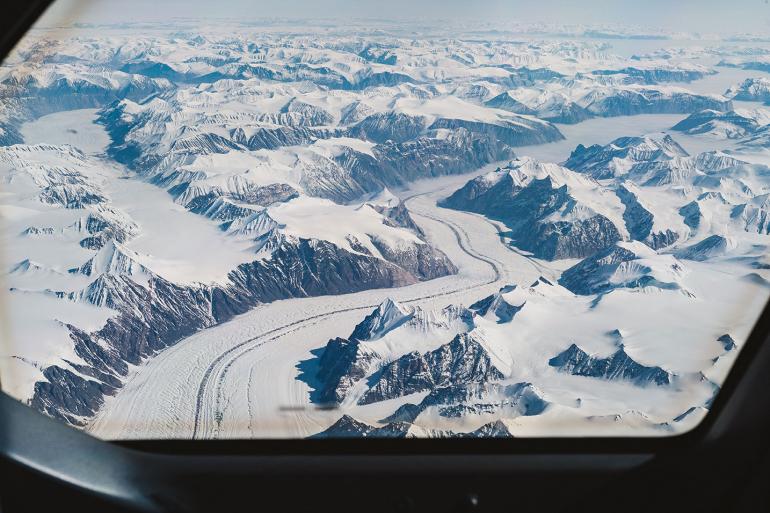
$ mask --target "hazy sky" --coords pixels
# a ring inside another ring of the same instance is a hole
[[[378,18],[382,19],[417,18],[453,18],[475,20],[506,20],[530,22],[594,24],[616,23],[676,30],[708,32],[750,32],[770,35],[770,0],[454,0],[209,0],[57,0],[44,19],[44,24],[59,24],[68,19],[91,22],[160,21],[174,17],[199,17],[205,20],[221,18],[256,19],[268,17],[307,18]]]

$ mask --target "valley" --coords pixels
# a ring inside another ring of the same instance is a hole
[[[615,54],[611,43],[586,39],[479,40],[436,36],[409,43],[402,34],[328,34],[308,45],[305,32],[129,37],[117,28],[110,36],[28,41],[0,73],[0,211],[3,221],[3,389],[45,413],[105,439],[516,436],[666,436],[690,430],[702,419],[770,295],[767,247],[770,232],[767,77],[750,59],[765,57],[764,48],[667,46],[665,39],[642,55]]]

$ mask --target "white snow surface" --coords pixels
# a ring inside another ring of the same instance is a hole
[[[427,125],[441,117],[517,127],[546,126],[546,121],[485,106],[484,102],[504,92],[544,117],[573,104],[595,113],[600,101],[617,94],[703,95],[722,102],[734,96],[745,79],[761,77],[747,89],[757,95],[767,91],[767,73],[739,68],[750,60],[768,60],[759,45],[657,47],[644,54],[632,41],[634,59],[604,41],[581,38],[588,28],[547,27],[564,38],[546,39],[545,28],[514,27],[519,39],[507,32],[403,33],[391,26],[376,30],[353,25],[339,32],[275,26],[258,31],[235,26],[170,36],[159,27],[139,36],[129,27],[47,37],[42,30],[21,44],[0,72],[0,81],[11,88],[40,87],[102,88],[112,92],[146,88],[158,94],[120,99],[121,121],[129,124],[126,141],[157,161],[141,175],[108,157],[109,133],[95,121],[111,107],[28,113],[16,97],[0,105],[0,122],[17,126],[24,143],[0,147],[0,285],[0,371],[5,392],[29,402],[46,366],[59,365],[73,371],[84,362],[75,352],[66,323],[88,332],[98,330],[116,311],[66,299],[102,274],[128,275],[142,285],[150,272],[179,284],[228,284],[227,274],[240,264],[271,256],[269,250],[255,251],[255,238],[269,234],[325,240],[349,251],[382,257],[372,238],[399,250],[427,243],[447,254],[459,273],[402,287],[334,296],[282,300],[262,305],[221,325],[204,329],[130,368],[122,389],[108,398],[84,429],[105,439],[191,438],[291,438],[315,435],[346,414],[375,426],[404,403],[420,403],[427,391],[361,406],[357,401],[371,384],[361,379],[338,409],[324,409],[311,402],[318,356],[330,338],[348,337],[365,316],[380,308],[381,320],[363,347],[377,358],[375,370],[409,352],[428,353],[466,331],[480,343],[507,384],[528,383],[550,405],[537,416],[477,414],[451,420],[430,409],[419,416],[409,433],[430,437],[444,430],[469,431],[501,418],[514,436],[665,436],[697,426],[770,295],[767,217],[770,213],[770,157],[761,137],[752,145],[729,124],[716,123],[708,133],[695,136],[671,133],[690,155],[674,158],[673,171],[655,169],[642,176],[624,176],[634,162],[618,159],[616,178],[598,181],[562,166],[576,145],[606,144],[620,136],[660,137],[687,114],[655,114],[592,119],[558,127],[565,140],[516,148],[517,158],[451,177],[431,178],[338,203],[310,195],[308,183],[330,177],[346,181],[334,159],[350,151],[373,157],[376,143],[350,136],[346,129],[372,114],[395,112],[422,117]],[[437,207],[437,203],[477,175],[492,181],[509,172],[522,184],[548,176],[582,205],[568,216],[603,215],[619,228],[622,247],[638,257],[619,265],[607,280],[618,287],[603,295],[578,296],[556,283],[578,260],[541,261],[509,245],[499,236],[507,227],[479,215]],[[606,358],[622,347],[639,364],[659,367],[675,377],[671,386],[659,387],[561,373],[547,362],[574,343],[594,357]],[[228,225],[188,211],[190,202],[212,192],[235,195],[278,184],[293,187],[299,196],[264,206],[223,197],[217,208],[244,207],[255,212]],[[653,215],[652,232],[674,232],[677,242],[658,251],[630,237],[615,188],[621,184],[636,195],[640,204]],[[289,127],[331,131],[305,144],[253,150],[231,137],[238,130],[246,141],[263,130]],[[509,323],[478,314],[468,326],[455,313],[494,293],[520,309]],[[90,215],[106,219],[126,234],[98,250],[82,247]],[[690,83],[641,83],[627,74],[597,75],[596,71],[629,69],[704,74]],[[160,62],[185,79],[178,83],[113,68],[120,62]],[[396,207],[402,201],[426,236],[388,224],[375,207]],[[733,101],[735,112],[766,126],[770,113],[757,102]],[[408,77],[398,83],[357,89],[357,84],[381,73]],[[697,201],[702,215],[697,229],[687,225],[678,209]],[[66,209],[51,192],[61,191],[66,200],[100,196],[104,201]],[[624,286],[647,275],[676,287]],[[729,332],[739,349],[726,353],[717,338]],[[542,79],[516,78],[536,69],[562,76]],[[296,80],[271,80],[294,69],[305,70]],[[606,33],[622,38],[636,33],[607,28]],[[347,81],[349,88],[329,85],[330,76]],[[196,81],[209,73],[222,73],[224,79]],[[169,191],[186,183],[186,189],[174,197]],[[378,63],[363,50],[383,56]],[[644,183],[663,175],[665,183]]]

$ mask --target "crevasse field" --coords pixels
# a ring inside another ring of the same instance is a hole
[[[770,295],[770,44],[748,38],[642,32],[629,28],[508,25],[494,28],[372,23],[275,22],[126,24],[32,30],[0,69],[0,196],[2,288],[0,367],[3,390],[46,414],[106,439],[191,438],[657,436],[686,432],[704,417]]]

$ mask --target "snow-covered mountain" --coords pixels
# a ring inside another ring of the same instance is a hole
[[[770,123],[770,109],[757,109],[753,110],[740,109],[727,112],[722,112],[711,110],[706,110],[694,113],[671,128],[692,135],[705,134],[724,139],[738,139],[756,135],[758,131]]]
[[[466,308],[453,306],[453,312],[461,311],[463,322],[447,332],[447,323],[421,331],[416,341],[414,320],[426,315],[388,299],[363,319],[348,339],[332,338],[318,355],[317,376],[310,381],[319,387],[311,398],[322,405],[334,404],[339,420],[317,436],[466,436],[493,423],[502,423],[510,434],[534,425],[537,432],[559,433],[566,421],[574,429],[588,429],[615,407],[621,416],[642,417],[648,429],[666,431],[690,405],[707,408],[718,388],[704,373],[711,373],[714,363],[734,349],[734,339],[728,334],[715,335],[704,355],[704,348],[687,355],[704,371],[683,364],[676,355],[686,355],[676,349],[650,354],[642,348],[657,336],[658,330],[643,330],[644,320],[627,312],[614,319],[606,315],[623,303],[649,304],[650,292],[657,287],[657,313],[675,305],[679,314],[695,316],[700,306],[692,294],[644,280],[591,290],[577,290],[577,295],[543,277],[528,286],[510,285]],[[654,397],[666,397],[682,409],[671,416],[652,403]],[[664,269],[659,261],[659,272],[686,276],[685,268]],[[655,252],[643,245],[642,254],[653,260]],[[616,264],[616,277],[623,265],[628,259]],[[665,260],[676,263],[672,256],[661,256]],[[613,281],[603,270],[605,283]],[[543,318],[552,319],[550,325],[543,325]],[[639,267],[652,264],[641,260]]]
[[[557,368],[561,371],[575,375],[607,379],[614,379],[629,380],[635,383],[644,385],[649,384],[660,386],[669,385],[671,380],[670,374],[659,367],[648,367],[638,363],[628,356],[623,347],[606,358],[592,357],[573,343],[568,349],[548,361],[549,365]]]
[[[135,26],[33,31],[0,70],[0,168],[4,304],[9,305],[9,340],[0,347],[4,389],[39,410],[74,425],[91,427],[129,392],[154,361],[190,353],[164,350],[173,345],[204,344],[170,374],[157,403],[185,391],[163,429],[176,430],[191,414],[194,434],[220,435],[231,425],[283,425],[306,436],[491,437],[635,431],[659,435],[688,429],[705,413],[768,295],[770,218],[769,113],[758,102],[768,102],[767,54],[755,44],[671,47],[670,34],[610,27],[523,26],[498,31],[483,26],[404,28],[398,24],[285,27],[278,21],[256,29],[247,25],[138,32]],[[626,39],[661,41],[656,49],[630,57],[611,42]],[[257,404],[283,412],[277,398],[308,409],[287,421]],[[280,371],[280,377],[258,387],[253,379]],[[246,372],[233,362],[258,354]],[[234,413],[235,406],[244,392],[249,407]],[[226,390],[231,371],[239,388]],[[218,329],[238,332],[220,339]]]
[[[657,288],[663,290],[678,290],[687,295],[693,295],[684,289],[681,283],[681,278],[686,272],[685,266],[672,255],[660,255],[644,243],[635,242],[621,242],[586,259],[564,271],[560,278],[559,283],[574,293],[581,295],[603,294],[618,288],[641,289]]]
[[[760,55],[755,55],[724,58],[716,65],[731,68],[739,68],[744,70],[748,70],[764,72],[768,72],[770,69],[770,57],[764,54]]]
[[[12,295],[54,297],[94,307],[96,317],[108,316],[106,324],[98,330],[85,329],[63,315],[56,320],[62,324],[59,347],[46,356],[51,365],[41,365],[41,381],[35,382],[31,404],[55,416],[77,424],[97,411],[105,394],[112,394],[128,370],[127,364],[139,364],[143,359],[199,329],[218,324],[261,303],[285,298],[346,293],[371,288],[402,286],[454,273],[458,270],[444,254],[426,242],[419,230],[397,224],[408,222],[409,212],[397,199],[394,206],[380,205],[376,199],[357,205],[343,205],[303,196],[266,207],[219,198],[204,209],[191,208],[189,214],[208,218],[216,239],[238,239],[245,248],[240,258],[244,263],[225,270],[225,276],[217,283],[179,283],[165,271],[161,255],[140,254],[129,248],[135,238],[141,240],[144,227],[131,218],[125,208],[117,208],[112,200],[119,177],[114,170],[100,168],[100,161],[69,146],[17,145],[0,148],[0,161],[6,177],[6,191],[27,214],[12,218],[9,235],[15,237],[13,254],[43,250],[57,275],[52,277],[45,267],[26,258],[12,268]],[[96,373],[106,387],[91,387],[88,377]],[[65,351],[74,351],[78,361],[56,359]],[[77,403],[62,402],[59,398],[72,395],[80,398]],[[44,248],[59,248],[59,256]]]
[[[725,92],[725,96],[738,100],[745,101],[754,101],[770,103],[770,79],[762,77],[758,78],[749,78],[740,83],[731,87]]]
[[[571,124],[578,123],[594,117],[607,117],[646,114],[673,113],[689,113],[704,109],[729,110],[732,106],[729,99],[718,95],[702,95],[693,93],[680,87],[656,84],[671,81],[678,82],[689,81],[690,72],[669,72],[658,70],[628,74],[632,69],[614,72],[604,71],[568,79],[555,79],[534,87],[522,87],[504,92],[486,102],[487,106],[522,114],[529,114],[556,123]]]
[[[127,99],[103,109],[100,119],[113,136],[110,155],[129,164],[153,182],[166,187],[186,206],[199,197],[224,196],[237,199],[262,195],[263,188],[277,181],[307,194],[340,201],[350,201],[386,187],[397,187],[416,179],[459,172],[512,156],[511,146],[549,142],[563,138],[557,128],[548,123],[488,109],[451,97],[421,96],[401,86],[393,86],[403,98],[387,103],[394,91],[378,89],[361,100],[356,92],[329,96],[319,85],[313,88],[269,85],[253,79],[235,82],[218,82],[192,90],[184,89],[140,105]],[[366,101],[372,113],[351,125],[341,124],[351,105]],[[234,101],[240,110],[227,112]],[[445,112],[454,112],[456,117],[445,117]],[[305,108],[291,107],[303,102]]]
[[[543,260],[565,259],[571,263],[560,272],[557,283],[543,277],[528,287],[513,284],[471,304],[469,329],[447,341],[437,337],[432,350],[385,356],[377,353],[365,339],[353,340],[350,372],[338,367],[337,381],[350,383],[344,393],[330,399],[340,403],[343,413],[369,429],[447,431],[460,435],[493,420],[509,422],[524,415],[540,419],[518,424],[554,427],[551,416],[592,424],[605,417],[595,409],[598,404],[588,388],[614,386],[650,391],[652,386],[668,397],[686,397],[681,413],[668,417],[651,405],[634,407],[621,418],[643,418],[649,429],[667,431],[681,422],[689,408],[707,408],[719,387],[710,376],[718,374],[712,367],[734,348],[734,338],[716,322],[704,320],[702,307],[719,309],[719,291],[706,284],[707,269],[716,268],[734,277],[735,286],[768,287],[751,269],[762,268],[767,247],[764,205],[768,188],[769,169],[720,152],[707,152],[691,156],[671,136],[621,138],[604,146],[578,147],[563,166],[523,158],[473,179],[443,201],[445,207],[476,212],[502,223],[499,235],[517,251],[524,250]],[[695,317],[710,345],[708,350],[662,348],[652,334],[689,327]],[[565,394],[553,372],[576,377],[569,394]],[[329,362],[340,339],[331,340],[320,358]],[[523,407],[513,390],[536,390]],[[462,366],[458,368],[454,348],[464,343]],[[376,419],[364,406],[376,405],[381,417]],[[684,364],[681,351],[693,351],[690,363]],[[340,426],[335,425],[321,435],[332,436]],[[632,314],[634,303],[647,313]],[[648,322],[660,323],[654,330]]]
[[[575,258],[587,256],[621,239],[622,235],[617,223],[613,223],[611,219],[620,215],[619,201],[612,202],[597,198],[592,203],[588,203],[599,185],[592,179],[556,165],[537,162],[529,159],[520,159],[513,162],[507,167],[472,180],[444,201],[446,207],[476,212],[505,223],[510,230],[505,235],[517,247],[544,259]]]

